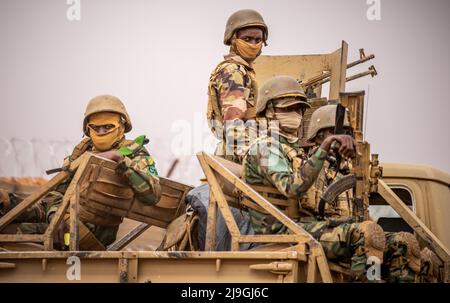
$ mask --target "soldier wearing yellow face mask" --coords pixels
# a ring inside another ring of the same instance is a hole
[[[207,117],[209,126],[216,137],[220,142],[216,150],[215,154],[235,162],[240,163],[249,144],[250,136],[248,127],[244,127],[244,122],[255,119],[255,104],[257,92],[257,85],[255,79],[255,74],[252,63],[261,53],[262,47],[266,42],[268,35],[268,29],[261,15],[253,10],[246,9],[235,12],[228,19],[224,36],[224,44],[230,46],[230,53],[224,56],[224,60],[217,65],[210,77],[208,89],[208,100]]]
[[[108,95],[102,95],[94,98],[88,103],[85,113],[83,124],[83,131],[86,136],[74,149],[72,153],[64,161],[64,167],[68,167],[70,163],[85,153],[89,152],[118,163],[115,173],[119,176],[123,184],[117,184],[115,180],[103,179],[96,190],[96,199],[100,202],[110,202],[121,203],[121,196],[130,188],[133,196],[138,201],[146,205],[154,205],[159,202],[161,195],[159,179],[154,160],[144,146],[148,141],[144,136],[140,136],[134,140],[127,140],[124,135],[132,129],[131,121],[123,104],[118,98]],[[70,179],[59,186],[17,219],[8,229],[8,233],[17,233],[32,234],[43,233],[50,222],[59,206],[71,180]],[[105,246],[109,245],[115,241],[119,226],[123,218],[92,207],[86,207],[80,201],[80,220],[93,234],[98,241]],[[13,194],[0,192],[0,217],[17,205],[21,200]],[[68,231],[68,226],[63,222],[58,227],[55,240],[55,244],[62,246],[64,232]],[[117,195],[118,191],[122,195]]]

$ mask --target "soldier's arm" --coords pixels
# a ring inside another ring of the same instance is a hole
[[[236,63],[230,63],[225,65],[219,70],[216,82],[217,91],[219,96],[222,115],[224,121],[229,120],[242,119],[245,117],[245,113],[247,109],[247,100],[249,96],[250,88],[248,87],[249,83],[248,77],[243,70],[242,71]]]
[[[245,148],[249,143],[249,139],[243,122],[247,109],[247,100],[250,94],[249,79],[247,74],[236,64],[232,63],[226,65],[219,71],[219,75],[217,79],[217,89],[219,96],[226,138],[228,143],[226,147],[235,149],[230,153],[242,157],[245,152]],[[239,142],[236,145],[233,141]]]
[[[140,154],[132,158],[126,157],[118,164],[123,172],[124,176],[126,176],[138,199],[142,202],[149,205],[154,205],[159,202],[161,195],[161,190],[158,176],[153,157],[140,152]]]
[[[269,149],[267,165],[264,167],[265,173],[269,180],[284,196],[288,197],[301,196],[311,187],[317,178],[322,168],[327,152],[320,148],[308,158],[297,158],[300,164],[298,169],[294,169],[287,158],[283,156],[277,147],[270,147]]]

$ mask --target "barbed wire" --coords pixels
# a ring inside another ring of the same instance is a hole
[[[13,177],[17,178],[26,177],[43,177],[47,179],[50,177],[46,174],[46,170],[59,167],[63,164],[63,160],[72,152],[74,147],[78,142],[65,139],[61,140],[54,139],[50,140],[46,140],[38,138],[26,139],[16,137],[8,138],[0,138],[0,149],[2,152],[0,159],[0,177]],[[152,153],[156,160],[157,168],[161,176],[165,176],[169,170],[174,161],[178,158],[178,164],[171,177],[173,179],[177,181],[192,185],[197,185],[203,174],[195,156],[195,155],[190,156],[188,155],[176,158],[171,153],[168,145],[160,144]]]

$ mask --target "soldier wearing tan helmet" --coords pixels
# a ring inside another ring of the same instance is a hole
[[[414,235],[406,232],[385,232],[385,244],[383,253],[382,274],[381,278],[388,282],[415,282],[420,269],[420,250],[419,245]],[[341,162],[341,168],[338,170],[335,165],[330,165],[329,161],[334,162],[334,157],[330,156],[325,163],[315,183],[311,187],[301,202],[303,208],[317,214],[319,201],[322,195],[331,184],[340,179],[346,174],[348,174],[351,166],[351,158]],[[334,134],[335,122],[337,105],[327,105],[319,108],[311,115],[307,138],[310,142],[316,145],[311,149],[308,154],[314,154],[324,140]],[[352,210],[353,190],[348,190],[339,195],[337,199],[327,206],[325,210],[325,219],[338,219],[342,221],[346,219],[352,219]],[[350,135],[351,131],[347,113],[345,113],[344,122],[344,131]],[[373,225],[377,223],[370,221],[366,221],[360,224]]]
[[[209,126],[216,137],[220,142],[216,150],[216,154],[224,157],[229,160],[240,163],[243,155],[249,143],[249,129],[243,126],[243,122],[254,120],[257,89],[255,74],[252,63],[260,54],[263,46],[266,42],[268,37],[268,29],[261,15],[254,10],[247,9],[236,12],[230,16],[227,22],[223,40],[224,44],[230,46],[229,54],[225,55],[223,61],[219,63],[211,74],[208,89],[208,98],[207,117]],[[234,144],[234,140],[243,144]]]
[[[303,116],[303,110],[308,105],[303,91],[298,83],[294,78],[286,76],[278,76],[266,82],[259,90],[256,115],[265,118],[269,121],[269,136],[261,136],[253,142],[243,160],[243,178],[245,182],[261,186],[273,186],[288,199],[294,198],[298,200],[303,197],[316,180],[323,166],[331,147],[332,142],[336,141],[340,143],[339,153],[345,158],[355,153],[355,142],[353,138],[347,135],[332,135],[326,138],[312,155],[308,155],[304,149],[299,146],[298,132]],[[300,206],[301,216],[297,216],[298,224],[320,241],[328,258],[339,261],[350,260],[355,276],[362,281],[365,277],[366,260],[371,256],[375,256],[382,260],[385,241],[383,230],[376,224],[372,222],[332,225],[326,220],[318,220],[313,213],[304,212]],[[283,234],[287,232],[286,227],[270,215],[261,212],[255,209],[249,209],[252,226],[256,234]]]
[[[122,102],[116,97],[108,95],[102,95],[94,98],[88,103],[83,120],[83,133],[87,136],[74,149],[71,155],[64,160],[64,166],[67,166],[86,152],[94,153],[98,156],[114,161],[118,163],[116,173],[123,184],[118,184],[116,180],[109,182],[107,177],[103,179],[100,185],[96,185],[96,199],[106,205],[110,202],[121,203],[121,196],[131,192],[136,199],[145,205],[155,205],[159,201],[161,193],[158,175],[153,158],[143,146],[149,141],[142,135],[132,141],[125,138],[125,133],[129,132],[132,128],[131,120]],[[42,233],[50,222],[59,206],[71,180],[70,178],[66,183],[59,187],[29,209],[27,213],[21,216],[15,231],[23,233]],[[102,245],[107,246],[115,241],[119,225],[123,217],[114,216],[85,204],[90,202],[81,196],[80,203],[80,219]],[[69,229],[63,221],[57,229],[55,242],[60,248],[63,244],[63,235]],[[11,208],[18,204],[20,199],[10,200]],[[126,191],[126,186],[132,189]],[[84,244],[80,243],[81,249]]]
[[[333,148],[329,154],[318,177],[301,201],[302,207],[314,213],[318,213],[318,205],[324,191],[330,184],[342,177],[341,171],[348,171],[350,168],[350,161],[347,160],[341,161],[341,170],[337,171],[334,166],[329,163],[336,164],[336,159]],[[311,116],[306,139],[316,145],[309,149],[309,154],[313,155],[326,138],[334,134],[334,129],[337,105],[325,105],[315,110]],[[352,214],[351,202],[352,196],[352,192],[346,191],[339,196],[332,204],[326,204],[325,215],[328,218],[333,218],[345,220],[350,218]],[[348,116],[346,111],[344,119],[344,132],[350,135],[351,131]]]

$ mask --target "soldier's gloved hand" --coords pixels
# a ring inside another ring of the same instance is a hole
[[[351,157],[354,156],[357,151],[357,146],[356,142],[351,136],[347,135],[330,135],[332,136],[328,136],[323,142],[322,141],[321,148],[329,153],[331,146],[334,141],[337,141],[340,145],[338,152],[340,154],[345,158]]]
[[[111,151],[101,152],[103,153],[98,153],[97,156],[105,158],[116,162],[120,162],[124,158],[118,151],[114,150],[109,150]]]

